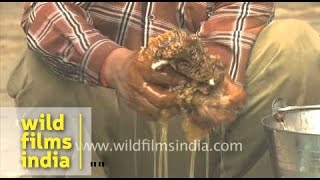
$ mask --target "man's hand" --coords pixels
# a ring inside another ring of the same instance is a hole
[[[174,93],[168,91],[168,86],[175,86],[185,78],[171,71],[167,70],[159,72],[153,71],[151,68],[151,60],[144,60],[138,59],[138,53],[124,48],[114,50],[107,58],[105,66],[106,66],[104,74],[108,83],[108,86],[115,89],[118,95],[124,98],[129,105],[136,110],[147,114],[153,117],[157,118],[159,117],[160,109],[170,109],[172,112],[175,108],[175,103],[176,97]]]
[[[212,107],[208,105],[203,105],[199,107],[194,111],[191,113],[190,117],[193,122],[204,128],[212,127],[220,125],[224,125],[230,123],[236,119],[241,104],[243,104],[246,98],[246,93],[243,87],[241,87],[235,84],[227,77],[226,77],[224,81],[224,88],[226,92],[227,95],[221,97],[217,106]]]

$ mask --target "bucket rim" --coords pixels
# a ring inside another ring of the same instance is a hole
[[[261,119],[261,123],[263,127],[268,129],[270,130],[274,130],[280,132],[288,133],[298,135],[308,135],[313,136],[317,135],[315,136],[320,136],[320,134],[312,133],[296,132],[288,130],[279,129],[277,128],[278,129],[273,128],[265,123],[266,119],[270,118],[274,118],[273,117],[272,115],[267,115],[269,116],[266,116]]]

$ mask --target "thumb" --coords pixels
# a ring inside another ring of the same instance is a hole
[[[238,85],[234,82],[228,77],[225,77],[224,86],[225,91],[226,89],[227,94],[228,95],[221,98],[222,104],[237,104],[242,103],[244,102],[246,98],[246,94],[245,90],[242,86]]]

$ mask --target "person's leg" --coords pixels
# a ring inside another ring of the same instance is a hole
[[[11,75],[7,85],[7,92],[15,101],[15,105],[18,107],[92,107],[92,138],[94,142],[106,142],[111,132],[108,130],[116,118],[114,102],[114,98],[113,91],[102,88],[91,87],[78,83],[62,79],[51,72],[41,61],[38,56],[28,50],[27,50],[20,62]],[[106,176],[102,168],[97,168],[92,168],[93,176]],[[92,155],[93,161],[102,161],[97,158],[96,152]],[[103,153],[99,153],[100,157]],[[108,119],[106,116],[108,114]]]
[[[247,70],[247,84],[246,88],[247,94],[247,101],[239,118],[232,124],[226,128],[226,141],[231,142],[242,142],[242,152],[226,152],[223,154],[224,158],[224,169],[223,174],[227,177],[235,176],[256,177],[273,177],[271,163],[267,149],[267,140],[261,123],[261,119],[266,116],[271,114],[271,107],[272,101],[276,98],[281,97],[285,99],[289,105],[305,105],[320,104],[320,95],[319,91],[320,87],[320,35],[310,25],[303,21],[295,20],[276,20],[266,27],[260,34],[253,48]]]

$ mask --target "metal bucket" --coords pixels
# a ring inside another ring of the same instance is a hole
[[[274,171],[277,177],[320,177],[320,105],[308,106],[287,106],[281,98],[275,100],[272,106],[273,110],[273,114],[261,120],[268,138],[271,158],[273,165]]]

